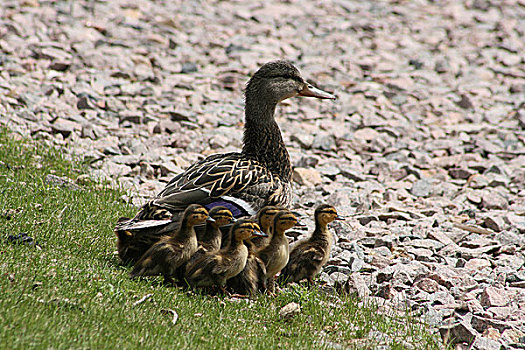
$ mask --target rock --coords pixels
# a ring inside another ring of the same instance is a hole
[[[322,183],[322,179],[320,174],[317,170],[313,169],[301,168],[295,168],[294,170],[293,177],[294,181],[302,185],[312,187],[317,184],[321,184]]]
[[[505,223],[503,218],[502,217],[492,216],[488,216],[484,218],[483,224],[484,226],[491,229],[496,232],[501,232],[505,226]]]
[[[291,302],[282,307],[279,312],[279,316],[281,319],[288,320],[299,314],[301,312],[301,308],[300,305],[294,302]]]
[[[433,293],[438,291],[439,289],[439,284],[434,280],[427,278],[423,278],[416,282],[415,282],[414,286],[428,293]]]
[[[366,283],[359,273],[352,273],[349,277],[346,283],[343,288],[344,291],[350,295],[355,295],[359,298],[362,299],[369,296],[371,293]]]
[[[490,287],[486,287],[483,291],[479,299],[482,305],[486,307],[501,306],[506,306],[508,303],[508,298],[507,294],[505,290],[501,288]]]
[[[439,330],[440,333],[444,342],[449,342],[452,344],[465,343],[469,344],[473,344],[476,338],[479,334],[468,322],[464,320],[460,320],[460,321],[452,324],[448,324],[440,327]]]
[[[503,320],[504,321],[509,319],[512,314],[513,310],[511,307],[489,307],[486,311],[492,314],[493,319]]]
[[[431,181],[424,179],[423,179],[416,181],[412,186],[411,191],[410,189],[411,194],[417,197],[429,197],[432,193],[433,189],[433,185]]]
[[[480,270],[484,268],[490,268],[492,265],[490,261],[486,259],[484,259],[474,258],[467,261],[465,263],[463,267],[468,270],[472,270],[476,271]]]
[[[467,179],[474,175],[475,173],[472,171],[468,169],[462,168],[450,168],[448,172],[450,176],[454,179]]]
[[[79,123],[69,120],[61,118],[57,118],[53,123],[51,127],[54,133],[59,133],[65,138],[69,137],[73,132],[82,130],[81,129],[81,125]]]
[[[350,277],[346,274],[339,272],[335,272],[331,274],[330,275],[330,280],[329,285],[334,287],[336,288],[340,288],[344,287],[344,286],[349,278]]]
[[[45,183],[56,186],[60,187],[64,187],[70,190],[80,190],[83,189],[79,186],[72,180],[66,177],[60,177],[52,174],[48,174],[45,179]]]
[[[500,350],[502,345],[502,344],[495,340],[478,336],[475,340],[471,347],[472,349],[481,350]]]
[[[457,105],[464,109],[470,109],[474,108],[474,106],[468,96],[462,93],[460,101],[457,102]]]
[[[95,109],[94,103],[91,100],[88,95],[82,95],[81,97],[80,95],[77,101],[77,107],[79,110],[90,109]]]
[[[501,340],[502,340],[508,343],[521,344],[519,343],[523,344],[525,339],[525,332],[514,329],[505,329],[501,335]]]
[[[365,142],[369,142],[378,138],[379,134],[378,132],[371,128],[361,128],[363,129],[356,130],[354,133],[354,138],[361,140]]]
[[[335,140],[333,136],[332,135],[322,134],[318,134],[320,135],[316,135],[312,143],[312,148],[316,149],[320,149],[324,151],[329,151],[336,148]]]

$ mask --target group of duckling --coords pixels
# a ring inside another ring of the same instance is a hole
[[[134,236],[131,232],[127,235],[127,241],[118,236],[117,245],[119,252],[126,250],[125,261],[134,265],[130,273],[131,278],[159,275],[164,276],[165,282],[196,288],[219,288],[221,291],[250,296],[267,291],[273,294],[276,275],[280,274],[278,278],[280,283],[296,282],[306,279],[310,284],[328,260],[333,242],[333,235],[328,229],[329,222],[343,219],[333,206],[323,204],[316,208],[314,216],[315,220],[315,229],[309,238],[298,242],[290,249],[286,231],[299,224],[297,217],[289,210],[273,206],[263,207],[254,218],[236,220],[230,210],[223,206],[215,206],[209,210],[198,204],[192,204],[184,211],[178,228],[161,236],[144,252],[144,232]],[[129,254],[130,250],[137,254]]]

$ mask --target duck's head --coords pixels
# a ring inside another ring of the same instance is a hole
[[[296,96],[315,97],[321,99],[337,99],[334,95],[314,87],[302,78],[297,68],[289,62],[280,60],[264,64],[251,78],[247,84],[246,89],[246,96],[247,102],[252,99],[263,99],[272,103],[277,103],[288,98]]]
[[[298,220],[294,214],[288,210],[281,210],[274,216],[273,223],[273,230],[272,230],[274,234],[279,233],[283,233],[297,224]]]
[[[246,219],[237,221],[232,227],[231,230],[232,238],[237,241],[247,240],[253,237],[260,236],[266,236],[266,234],[262,232],[258,224],[252,220]]]
[[[230,210],[229,210],[225,207],[221,206],[217,206],[212,208],[209,212],[209,216],[208,221],[210,221],[213,226],[218,227],[219,227],[230,224],[232,221],[233,216]]]
[[[316,209],[314,214],[316,223],[318,223],[322,225],[326,225],[331,222],[335,220],[344,220],[344,217],[343,217],[339,215],[338,214],[336,210],[333,206],[327,204],[323,204],[319,206]]]
[[[208,216],[208,211],[202,206],[197,204],[193,204],[189,206],[188,206],[183,215],[183,221],[185,221],[190,225],[196,225],[202,223],[208,219],[209,215]]]
[[[265,206],[258,212],[257,216],[257,220],[259,225],[263,231],[263,232],[268,233],[273,221],[274,216],[275,216],[280,209],[278,207],[272,206]]]

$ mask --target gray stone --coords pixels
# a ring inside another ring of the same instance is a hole
[[[499,342],[495,340],[478,336],[477,336],[474,342],[471,347],[472,349],[481,350],[500,350],[502,346],[503,345]]]
[[[433,186],[434,186],[432,182],[426,179],[423,179],[416,181],[412,186],[410,191],[412,195],[413,195],[417,197],[428,197],[432,194],[433,190]]]

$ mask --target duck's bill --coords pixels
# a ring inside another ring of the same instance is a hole
[[[231,218],[231,223],[234,223],[238,221],[238,219],[234,217]]]
[[[321,99],[336,99],[336,96],[332,94],[322,90],[315,87],[310,84],[306,84],[303,89],[299,92],[299,96],[309,97],[313,97]]]
[[[298,220],[294,226],[295,227],[306,227],[306,224],[302,223],[304,222],[299,221]]]
[[[261,231],[254,230],[252,234],[252,236],[267,237],[269,236],[265,233]]]
[[[205,220],[208,222],[213,223],[217,221],[211,217],[209,217]]]
[[[337,215],[335,219],[336,220],[342,220],[343,221],[347,219],[343,216],[339,215]]]

